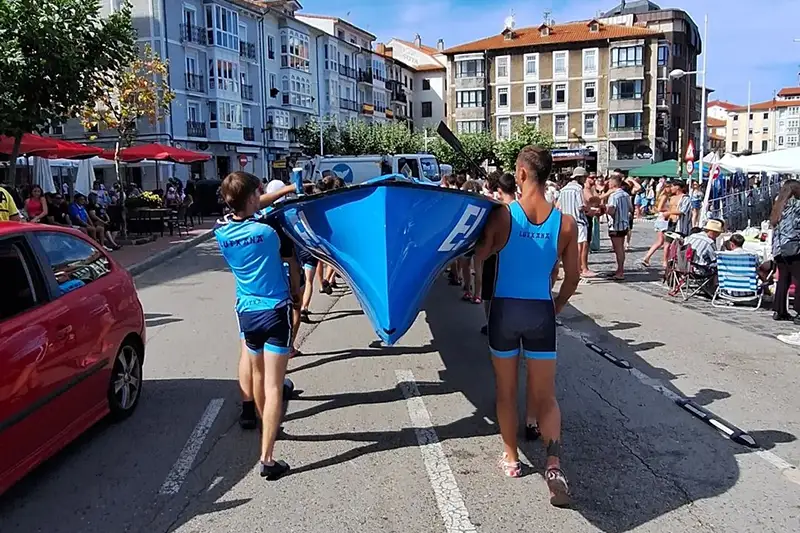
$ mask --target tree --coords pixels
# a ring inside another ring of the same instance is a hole
[[[352,120],[338,126],[331,124],[327,125],[323,131],[324,155],[357,155],[416,153],[421,149],[422,142],[420,136],[410,131],[405,124],[392,122],[370,124],[362,121]],[[319,126],[316,120],[310,120],[307,124],[293,130],[303,147],[303,152],[307,155],[319,155]]]
[[[296,137],[301,144],[303,155],[312,156],[320,155],[320,131],[319,120],[315,117],[302,126],[290,130]],[[323,143],[324,155],[335,155],[341,153],[341,144],[339,131],[335,122],[328,120],[323,122]]]
[[[99,2],[80,0],[1,0],[0,6],[0,134],[15,137],[15,142],[10,161],[13,177],[22,136],[27,132],[43,132],[52,124],[77,116],[86,102],[93,101],[102,94],[104,82],[135,55],[135,35],[131,22],[131,6],[127,1],[121,9],[105,19],[100,16]]]
[[[485,162],[494,158],[495,141],[490,132],[482,132],[480,133],[465,133],[457,136],[462,145],[467,156],[476,164],[480,166]],[[458,154],[441,138],[438,136],[432,145],[432,152],[440,163],[451,165],[455,173],[470,172],[473,170],[468,162],[469,161]]]
[[[507,139],[496,143],[495,151],[497,159],[503,170],[512,171],[515,167],[518,154],[525,146],[532,145],[538,146],[549,149],[553,147],[553,139],[551,135],[543,132],[537,128],[534,124],[524,123],[514,129],[510,137]]]
[[[84,126],[88,128],[99,127],[116,130],[117,136],[115,147],[115,163],[117,178],[119,180],[119,156],[122,145],[128,148],[133,142],[137,134],[139,120],[146,119],[153,125],[164,119],[170,112],[170,105],[175,96],[168,83],[168,63],[160,59],[147,44],[141,56],[135,57],[129,64],[99,81],[100,95],[94,102],[88,104],[83,110],[82,119]]]

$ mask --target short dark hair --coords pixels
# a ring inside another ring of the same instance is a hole
[[[732,244],[739,248],[743,247],[745,243],[745,238],[740,234],[736,233],[731,236],[729,240]]]
[[[678,187],[684,192],[686,192],[687,188],[687,184],[685,181],[681,180],[676,180],[671,183],[671,185],[679,186]]]
[[[519,153],[517,159],[517,163],[522,165],[529,171],[534,172],[538,184],[544,184],[551,173],[552,167],[552,156],[550,150],[536,146],[530,145],[523,148]]]
[[[221,185],[221,194],[223,199],[230,208],[237,212],[243,211],[246,207],[249,199],[253,194],[257,192],[260,186],[260,181],[255,175],[241,171],[235,171],[226,176]]]
[[[498,180],[498,187],[500,191],[506,194],[511,195],[515,194],[517,189],[516,181],[514,174],[506,172],[501,175]]]
[[[467,180],[467,176],[463,173],[460,173],[456,175],[455,180],[455,185],[460,189],[466,184]]]

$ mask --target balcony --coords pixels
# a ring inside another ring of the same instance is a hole
[[[386,111],[386,105],[382,103],[376,102],[374,105],[374,111],[377,112],[385,113]]]
[[[252,43],[240,41],[239,45],[240,51],[240,57],[244,59],[251,60],[256,60],[256,46]]]
[[[374,79],[375,80],[385,82],[386,80],[385,76],[380,72],[379,71],[375,71],[373,75]]]
[[[373,115],[375,110],[375,106],[374,105],[363,103],[361,109],[361,113],[367,115]]]
[[[371,69],[364,70],[358,70],[358,82],[361,83],[372,84],[373,80],[373,74]]]
[[[255,141],[255,132],[253,127],[243,127],[243,137],[244,141]]]
[[[207,133],[206,126],[205,122],[188,121],[186,122],[187,136],[190,137],[198,137],[203,138],[207,137]]]
[[[403,88],[401,87],[397,90],[392,90],[391,95],[391,101],[403,103],[407,103],[407,97]]]
[[[185,87],[187,91],[191,91],[195,92],[204,93],[206,92],[206,84],[205,79],[202,74],[187,73],[185,76]]]
[[[616,98],[611,98],[609,101],[609,112],[612,113],[637,112],[641,112],[643,108],[643,100],[641,94],[636,95],[630,94],[632,95],[621,95]]]
[[[187,24],[180,24],[180,39],[181,43],[191,43],[205,46],[207,43],[207,35],[206,28]]]
[[[254,92],[253,85],[241,84],[241,91],[242,99],[249,101],[254,101]]]
[[[643,131],[642,126],[632,126],[630,127],[619,127],[615,128],[613,127],[609,129],[608,136],[609,140],[613,141],[624,140],[638,140],[643,138]]]
[[[339,67],[339,74],[348,77],[352,79],[356,79],[358,77],[355,69],[351,67],[340,64]]]
[[[347,110],[357,112],[359,109],[358,105],[356,101],[343,98],[339,98],[339,108]]]

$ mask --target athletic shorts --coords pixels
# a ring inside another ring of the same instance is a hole
[[[284,304],[274,309],[242,312],[238,313],[238,319],[241,339],[243,338],[248,349],[253,355],[259,355],[265,352],[278,355],[289,355],[291,349],[292,327],[292,306]]]
[[[623,238],[627,236],[629,232],[629,230],[623,230],[619,231],[609,231],[609,237],[614,238]]]
[[[495,254],[484,260],[482,271],[483,276],[482,279],[482,287],[480,296],[482,300],[489,301],[493,298],[497,272],[497,255]]]
[[[538,360],[555,360],[557,355],[556,326],[554,304],[552,300],[531,300],[508,298],[494,298],[491,303],[488,322],[488,337],[490,350],[493,356],[500,358],[517,357],[520,353],[520,346],[526,358]]]
[[[578,236],[578,244],[582,244],[588,241],[588,225],[580,223],[577,224]]]
[[[319,261],[308,252],[308,250],[304,248],[297,246],[297,256],[301,266],[305,270],[312,270],[317,267]]]

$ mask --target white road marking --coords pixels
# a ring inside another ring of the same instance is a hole
[[[197,455],[224,402],[223,398],[217,398],[211,400],[187,441],[160,489],[159,494],[164,495],[173,495],[178,493],[186,477],[190,471]]]
[[[800,469],[771,452],[760,448],[755,454],[778,469],[788,479],[794,483],[800,485]],[[643,384],[655,390],[670,400],[676,402],[682,399],[681,396],[670,389],[660,380],[651,377],[636,368],[632,368],[627,371]],[[561,328],[564,334],[580,340],[585,343],[588,342],[593,342],[589,337],[561,323]],[[729,436],[732,430],[712,419],[710,423],[719,430]]]
[[[464,533],[477,532],[476,526],[470,521],[468,512],[445,454],[435,431],[428,411],[420,395],[413,373],[408,370],[396,370],[397,381],[406,399],[407,407],[411,421],[414,426],[420,450],[445,528],[446,533]]]

